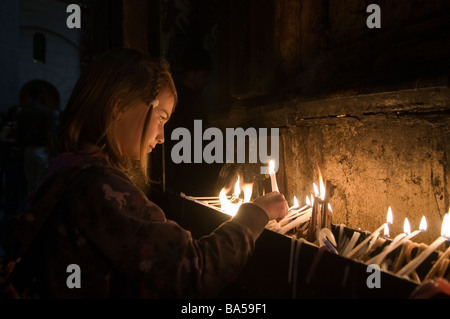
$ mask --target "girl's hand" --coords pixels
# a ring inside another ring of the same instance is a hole
[[[287,215],[289,207],[283,195],[277,192],[271,192],[254,200],[253,203],[263,209],[267,213],[269,220],[275,220],[279,221]]]

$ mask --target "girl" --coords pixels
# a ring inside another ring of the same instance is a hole
[[[45,180],[33,195],[23,213],[6,228],[4,248],[12,258],[24,256],[14,272],[16,288],[28,277],[33,277],[36,285],[33,297],[52,298],[163,298],[214,297],[235,278],[254,249],[255,242],[269,220],[283,218],[287,213],[288,207],[283,195],[276,193],[268,194],[242,206],[236,216],[223,224],[210,235],[196,240],[176,223],[166,219],[162,210],[149,199],[131,180],[136,174],[131,167],[138,161],[142,175],[146,176],[148,153],[164,141],[164,125],[169,119],[177,102],[177,93],[167,64],[155,61],[143,54],[129,49],[119,49],[108,52],[99,58],[80,79],[73,91],[61,121],[59,136],[59,146],[62,153],[54,162]],[[81,276],[70,276],[75,269]]]

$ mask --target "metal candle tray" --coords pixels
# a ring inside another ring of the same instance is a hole
[[[367,281],[370,273],[366,264],[340,256],[303,240],[298,248],[292,244],[296,241],[289,237],[266,229],[257,241],[255,251],[240,274],[233,283],[220,297],[227,298],[266,298],[270,299],[327,298],[408,298],[419,285],[414,282],[383,271],[380,272],[380,287],[369,288]],[[191,232],[194,239],[209,234],[222,223],[231,217],[199,202],[181,195],[167,193],[161,204],[166,213],[167,218],[175,221]],[[346,227],[345,232],[356,231]]]

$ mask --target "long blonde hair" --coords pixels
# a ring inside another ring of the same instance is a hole
[[[151,103],[157,97],[161,90],[168,88],[174,95],[176,106],[177,100],[177,94],[168,63],[154,59],[145,54],[134,50],[121,48],[108,51],[94,61],[87,71],[81,76],[73,90],[67,105],[63,113],[58,133],[58,146],[60,152],[79,152],[84,144],[88,143],[97,146],[113,166],[126,171],[130,168],[130,160],[120,153],[113,127],[115,117],[113,109],[117,101],[122,101],[120,111],[124,111],[129,107],[139,102]],[[152,110],[150,105],[141,138],[140,157],[140,167],[147,181],[148,179],[148,160],[147,147],[145,140],[149,129],[148,125]]]

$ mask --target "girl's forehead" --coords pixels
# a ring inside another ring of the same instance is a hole
[[[155,101],[157,104],[158,105],[154,104],[154,107],[157,107],[167,109],[172,109],[175,102],[175,97],[173,93],[169,90],[165,90],[161,92],[160,93],[156,98],[157,102]]]

